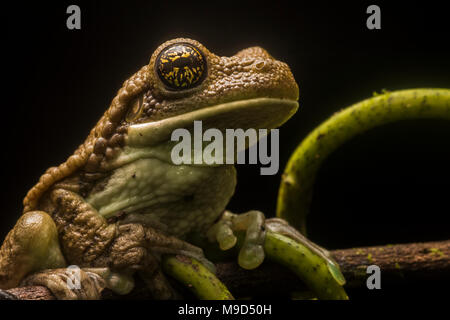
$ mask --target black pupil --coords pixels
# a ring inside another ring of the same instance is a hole
[[[205,71],[205,60],[199,49],[187,44],[178,44],[169,47],[163,50],[158,57],[156,62],[158,75],[166,86],[173,89],[187,89],[198,85],[203,78]]]

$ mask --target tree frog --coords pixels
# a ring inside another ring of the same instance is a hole
[[[125,81],[109,107],[85,140],[65,162],[56,167],[49,168],[25,197],[23,214],[5,239],[0,250],[0,288],[5,289],[22,285],[45,285],[60,299],[98,299],[102,290],[106,287],[119,294],[127,294],[133,289],[136,276],[142,278],[155,298],[164,299],[174,298],[176,294],[160,268],[160,259],[162,254],[179,254],[194,258],[208,266],[212,263],[205,257],[201,248],[188,242],[188,235],[194,233],[203,235],[210,241],[217,242],[222,250],[228,250],[236,244],[236,231],[245,232],[245,239],[239,253],[238,262],[243,268],[252,269],[260,265],[264,259],[263,245],[266,230],[275,230],[290,237],[300,239],[298,232],[280,219],[267,219],[259,210],[236,215],[225,209],[235,190],[236,172],[233,165],[173,164],[171,160],[171,132],[177,128],[192,128],[193,120],[202,120],[204,128],[243,128],[263,128],[272,129],[280,126],[297,111],[299,90],[291,71],[285,63],[276,60],[260,47],[247,48],[230,57],[218,57],[197,41],[180,37],[164,43],[152,54],[150,62]],[[68,268],[72,264],[80,267],[80,288],[74,289],[67,285]]]

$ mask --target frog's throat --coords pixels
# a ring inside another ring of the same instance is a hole
[[[128,128],[128,134],[126,140],[126,145],[133,147],[139,147],[156,145],[162,142],[170,140],[171,135],[174,130],[178,128],[185,128],[192,131],[194,121],[202,120],[203,130],[210,128],[216,128],[220,130],[241,128],[245,130],[250,128],[259,129],[271,129],[279,127],[289,119],[297,110],[299,106],[298,102],[293,100],[273,98],[254,98],[226,103],[199,109],[194,111],[158,121],[133,125]]]

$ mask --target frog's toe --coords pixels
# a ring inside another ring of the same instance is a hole
[[[111,269],[107,267],[102,268],[83,268],[83,272],[88,272],[90,275],[95,277],[94,273],[95,274],[101,277],[105,283],[105,287],[120,295],[125,295],[129,293],[133,290],[135,284],[133,276],[129,274],[125,273],[120,273],[111,271]]]
[[[259,266],[263,261],[265,256],[263,247],[264,243],[265,230],[264,227],[265,218],[262,212],[258,211],[251,211],[241,214],[236,214],[226,211],[219,222],[218,222],[208,231],[207,235],[210,241],[217,241],[222,250],[227,250],[235,246],[237,242],[236,232],[245,232],[245,237],[239,253],[238,262],[241,267],[245,269],[253,269]]]
[[[219,245],[221,250],[227,250],[233,248],[237,242],[237,238],[234,233],[232,229],[232,223],[231,219],[222,219],[224,220],[220,220],[216,226],[216,231],[212,231],[216,234],[214,235]]]
[[[264,249],[262,244],[257,243],[253,243],[247,242],[242,247],[239,253],[238,260],[239,265],[243,268],[249,270],[257,268],[263,261],[265,257]]]

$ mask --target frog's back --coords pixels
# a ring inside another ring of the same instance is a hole
[[[25,213],[36,209],[39,203],[41,196],[55,183],[67,177],[86,166],[91,162],[99,163],[105,155],[104,152],[97,152],[95,145],[98,140],[107,141],[111,138],[127,110],[128,102],[138,94],[149,87],[148,68],[147,64],[125,82],[113,100],[110,106],[90,133],[86,139],[66,161],[58,166],[49,168],[40,178],[38,182],[29,191],[23,201],[24,208],[23,212]]]

